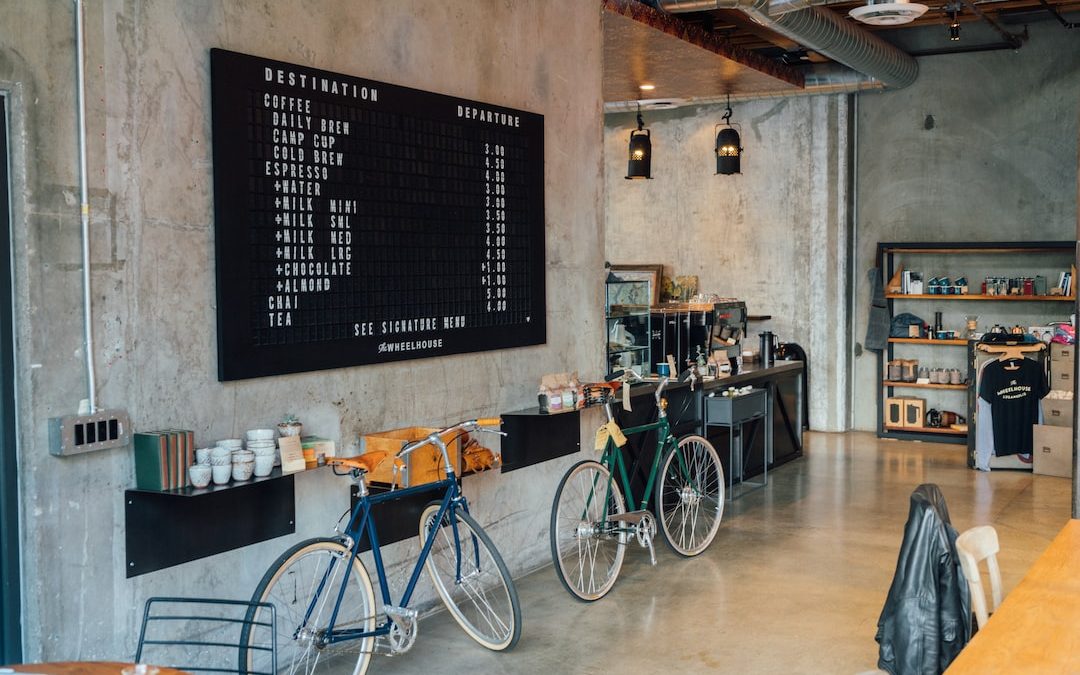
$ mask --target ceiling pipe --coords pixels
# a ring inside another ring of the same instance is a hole
[[[769,15],[774,18],[787,13],[801,10],[816,6],[824,6],[846,2],[850,2],[850,0],[770,0],[767,10]]]
[[[88,185],[85,74],[84,13],[83,0],[74,0],[76,39],[76,70],[78,147],[82,268],[83,292],[83,317],[85,360],[85,366],[87,377],[87,398],[80,407],[79,414],[90,413],[97,412],[96,385],[94,357],[94,342],[92,326],[92,317],[90,230]]]
[[[918,64],[910,55],[870,33],[846,21],[834,12],[815,6],[788,12],[776,17],[770,16],[770,0],[659,0],[662,9],[671,13],[725,9],[738,10],[759,24],[833,60],[843,64],[886,87],[897,89],[910,85],[918,75]]]

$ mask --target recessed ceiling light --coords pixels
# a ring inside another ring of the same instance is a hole
[[[639,89],[643,91],[652,91],[656,89],[655,85],[651,84],[641,84],[640,86],[639,84]]]

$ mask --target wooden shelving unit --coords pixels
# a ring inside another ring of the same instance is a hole
[[[940,340],[921,338],[893,338],[891,337],[887,339],[889,343],[898,344],[918,344],[936,346],[967,346],[968,341],[964,339]]]
[[[931,389],[954,390],[959,390],[964,391],[968,389],[968,384],[942,384],[926,383],[924,384],[912,382],[892,381],[884,380],[881,386],[893,388],[920,388]]]
[[[1038,301],[1061,302],[1076,302],[1076,296],[1048,295],[1043,296],[1025,295],[992,295],[970,294],[954,295],[886,293],[886,299],[908,299],[947,300],[994,301],[1021,301],[1034,302]]]
[[[885,426],[884,429],[890,432],[938,434],[948,436],[967,436],[967,430],[959,430],[948,428],[918,427],[903,427]]]
[[[879,370],[882,375],[878,404],[878,437],[957,443],[964,443],[974,436],[974,370],[971,363],[956,362],[954,352],[942,353],[942,360],[953,363],[967,373],[968,384],[924,384],[888,380],[886,364],[897,356],[895,350],[908,355],[911,349],[929,347],[968,347],[965,361],[972,361],[972,343],[965,339],[937,340],[923,338],[889,337],[886,349],[879,353]],[[1032,270],[1022,276],[1044,275],[1049,283],[1057,284],[1050,270],[1073,271],[1073,284],[1077,283],[1074,263],[1075,241],[1058,242],[904,243],[878,243],[877,262],[888,292],[890,281],[903,269],[955,271],[958,266],[965,273],[975,290],[979,290],[983,276],[1020,276],[1016,269],[1030,263]],[[963,407],[952,409],[965,412],[969,422],[967,431],[924,427],[894,427],[885,424],[884,403],[888,397],[904,397],[903,390],[967,391],[968,396]],[[1046,303],[1047,316],[1070,312],[1062,304],[1076,304],[1078,294],[1060,295],[907,294],[885,292],[889,317],[908,310],[894,308],[895,302],[918,301],[921,309],[915,313],[922,318],[928,302],[946,301],[979,303],[979,310],[971,309],[972,313],[989,314],[1000,320],[990,322],[1009,326],[1010,309],[998,312],[988,308],[987,303]],[[946,260],[939,256],[967,256],[972,255],[1002,255],[1003,274],[994,269],[994,260]],[[1024,315],[1041,314],[1043,310],[1036,305],[1035,312],[1028,308],[1011,310]],[[966,311],[953,304],[951,314]],[[931,256],[923,260],[918,256]]]

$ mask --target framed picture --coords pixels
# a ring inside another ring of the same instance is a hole
[[[652,306],[659,305],[660,289],[660,284],[663,272],[663,264],[620,265],[612,264],[609,269],[614,275],[625,281],[649,281],[650,295],[645,304]],[[618,304],[644,304],[639,302],[634,302],[628,297],[625,302]]]

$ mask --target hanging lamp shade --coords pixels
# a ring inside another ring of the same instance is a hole
[[[716,173],[724,175],[740,174],[740,158],[742,151],[740,136],[736,130],[730,127],[724,127],[717,133],[715,150],[716,156]]]
[[[648,129],[643,128],[643,120],[639,112],[637,117],[638,129],[631,131],[629,142],[628,171],[625,179],[651,179],[651,135]]]
[[[632,131],[630,137],[627,179],[651,179],[651,141],[649,129]]]

